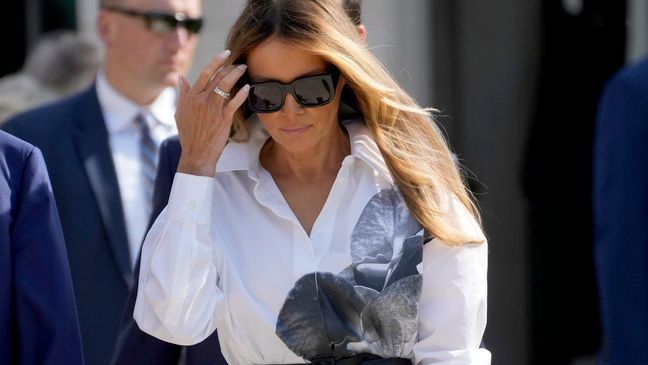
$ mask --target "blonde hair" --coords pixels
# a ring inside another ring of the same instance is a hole
[[[356,29],[338,0],[248,0],[241,14],[228,35],[227,46],[236,62],[245,62],[246,55],[255,47],[271,37],[276,37],[322,57],[338,69],[355,95],[358,108],[372,133],[397,186],[414,218],[431,234],[449,244],[457,245],[469,242],[480,242],[484,239],[480,229],[478,234],[462,225],[459,218],[449,213],[448,204],[454,204],[455,198],[472,216],[476,222],[480,222],[479,214],[471,195],[464,185],[445,140],[428,109],[423,108],[399,86],[382,65],[359,39]],[[234,125],[234,133],[246,130],[243,110],[239,110]]]

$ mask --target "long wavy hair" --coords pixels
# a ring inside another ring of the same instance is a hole
[[[306,51],[320,56],[338,69],[346,80],[356,100],[342,100],[357,107],[371,131],[396,184],[414,218],[431,234],[452,245],[483,241],[483,236],[467,229],[454,214],[448,214],[448,206],[458,200],[474,218],[476,222],[480,222],[479,214],[471,195],[464,184],[444,138],[432,116],[430,109],[423,108],[397,84],[390,74],[360,40],[355,27],[338,0],[248,0],[241,14],[231,29],[225,46],[233,53],[231,59],[244,64],[247,54],[258,45],[271,37],[276,37]],[[242,108],[237,114],[233,129],[234,133],[246,135],[245,112]]]

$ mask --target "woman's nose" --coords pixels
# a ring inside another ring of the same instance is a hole
[[[284,104],[282,108],[282,112],[290,114],[298,114],[302,112],[303,112],[303,106],[300,105],[297,101],[292,93],[287,93],[285,99]]]

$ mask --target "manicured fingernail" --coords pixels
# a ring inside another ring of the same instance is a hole
[[[247,65],[243,64],[241,64],[237,66],[238,68],[242,70],[246,70],[247,69]]]
[[[222,58],[227,58],[231,53],[231,51],[229,50],[225,50],[218,56]]]
[[[247,92],[248,90],[249,92],[250,86],[249,84],[245,84],[242,88],[243,90]]]

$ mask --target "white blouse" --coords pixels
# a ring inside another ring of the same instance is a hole
[[[147,235],[143,248],[138,294],[133,317],[143,331],[165,341],[182,345],[193,345],[205,339],[217,328],[223,354],[230,364],[259,364],[304,363],[319,357],[347,357],[360,353],[371,353],[385,357],[407,357],[417,364],[490,364],[490,352],[479,347],[486,323],[487,271],[487,244],[470,244],[457,248],[424,236],[422,229],[409,213],[364,122],[357,120],[344,122],[351,140],[351,154],[345,158],[325,204],[308,237],[269,174],[259,163],[259,153],[268,136],[257,120],[252,127],[252,136],[247,143],[228,143],[218,163],[215,178],[176,174],[168,204]],[[448,199],[446,212],[468,231],[481,235],[478,225],[456,199]]]

